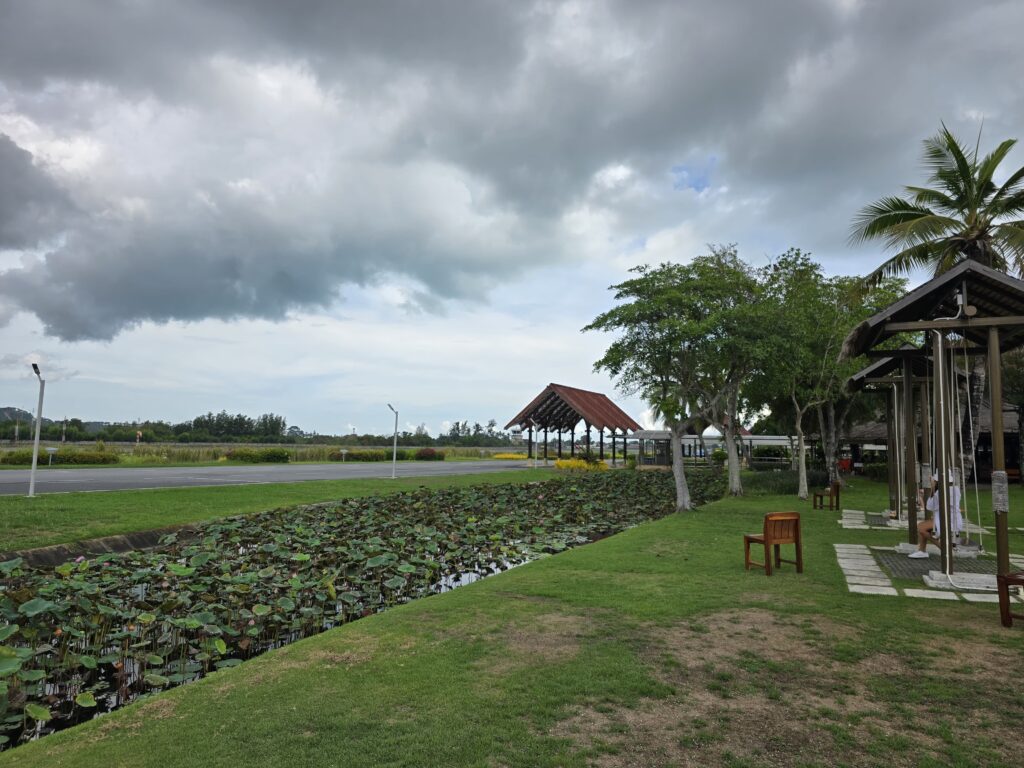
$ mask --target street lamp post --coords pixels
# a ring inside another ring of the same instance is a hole
[[[389,409],[393,411],[395,415],[395,422],[393,444],[393,456],[392,479],[396,479],[397,459],[397,447],[398,425],[398,419],[399,413],[389,402],[388,405]]]
[[[36,420],[34,442],[31,471],[30,476],[29,497],[34,497],[35,475],[37,467],[39,448],[45,382],[41,375],[39,367],[36,363],[32,363],[32,368],[39,381],[39,392],[38,403],[36,413]]]

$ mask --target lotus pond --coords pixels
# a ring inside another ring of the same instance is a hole
[[[565,478],[524,485],[494,485],[354,499],[275,511],[207,523],[187,537],[166,536],[157,550],[77,560],[46,570],[30,569],[19,559],[0,563],[0,745],[11,746],[109,711],[148,693],[193,680],[276,647],[409,600],[448,589],[492,573],[665,516],[673,510],[674,491],[670,474],[621,471]],[[721,496],[720,478],[697,475],[690,480],[698,502]]]

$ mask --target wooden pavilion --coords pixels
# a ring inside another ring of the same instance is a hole
[[[627,433],[639,430],[641,426],[611,401],[607,396],[599,393],[551,383],[506,425],[505,430],[517,425],[528,434],[528,457],[534,458],[536,436],[543,432],[543,458],[548,459],[549,434],[553,432],[557,437],[557,454],[560,459],[563,453],[563,434],[569,433],[570,445],[570,455],[575,456],[576,438],[576,429],[581,421],[585,426],[585,449],[590,454],[591,446],[591,428],[597,428],[599,436],[599,459],[604,460],[604,432],[608,429],[612,442],[612,461],[616,461],[616,438],[621,436],[624,456]]]
[[[899,444],[892,444],[889,461],[897,467],[908,512],[908,537],[916,542],[917,511],[916,490],[925,459],[930,459],[939,477],[946,478],[952,469],[951,435],[962,427],[950,421],[955,379],[967,371],[957,371],[960,361],[982,355],[986,356],[990,403],[1003,403],[1001,353],[1024,346],[1024,282],[969,259],[918,287],[857,326],[845,340],[842,355],[845,359],[863,355],[884,361],[857,374],[862,384],[877,378],[884,387],[898,382],[892,404],[894,432],[900,434]],[[990,408],[992,443],[992,502],[996,520],[997,566],[1000,577],[1009,573],[1008,525],[1008,488],[1005,458],[1003,408]],[[939,509],[943,519],[941,549],[943,571],[952,573],[952,545],[946,483],[939,483]],[[922,453],[930,442],[930,434],[936,446],[934,455],[918,457],[916,436],[920,427]],[[916,341],[895,349],[884,349],[898,336]],[[921,407],[915,409],[914,395],[919,386]],[[915,423],[915,414],[920,414],[920,424]],[[896,453],[902,454],[897,464]]]

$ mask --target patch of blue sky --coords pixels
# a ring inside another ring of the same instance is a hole
[[[704,164],[679,164],[672,166],[670,170],[673,178],[673,189],[677,191],[691,189],[699,193],[710,187],[712,174],[717,164],[717,157],[711,155]]]

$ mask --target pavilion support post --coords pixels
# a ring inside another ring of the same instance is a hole
[[[616,430],[614,427],[611,432],[612,448],[612,466],[616,466]]]
[[[940,336],[935,346],[936,387],[940,396],[936,405],[935,425],[937,434],[936,445],[936,455],[938,507],[941,522],[940,543],[942,572],[952,574],[952,539],[950,527],[951,519],[949,483],[951,444],[951,420],[949,416],[950,395],[952,390],[949,380],[954,372],[952,369],[947,370],[947,358],[942,338]]]
[[[546,463],[548,460],[548,428],[546,425],[544,428],[544,437],[543,458]]]
[[[575,424],[570,431],[570,456],[575,458],[575,443],[576,445],[575,436]]]
[[[585,448],[588,459],[591,451],[591,426],[588,422],[584,422],[586,429],[585,444],[586,448]]]
[[[533,436],[533,427],[532,425],[528,427],[528,459],[534,459]]]
[[[996,522],[997,564],[998,574],[1003,575],[1010,573],[1009,553],[1008,512],[1009,505],[1007,475],[1005,469],[1005,440],[1003,419],[1002,376],[998,328],[993,326],[988,330],[988,375],[990,383],[990,392],[992,455],[992,503]]]
[[[903,365],[903,407],[904,425],[903,434],[905,495],[907,500],[908,516],[908,529],[909,541],[913,544],[917,542],[917,510],[916,445],[913,402],[913,392],[911,362],[909,358],[904,358]]]
[[[928,477],[922,476],[921,483],[926,486],[931,474],[932,457],[931,452],[931,430],[930,407],[930,396],[928,384],[922,382],[919,393],[921,426],[921,456],[922,474]]]
[[[563,429],[559,428],[557,436],[557,455],[560,460],[562,457],[562,430]]]
[[[895,395],[891,388],[886,394],[886,426],[887,442],[886,446],[887,462],[887,471],[889,498],[889,508],[899,514],[898,501],[898,495],[896,489],[897,481],[895,435],[895,421],[893,412]]]
[[[602,462],[604,459],[604,442],[603,427],[599,429],[599,458]]]

